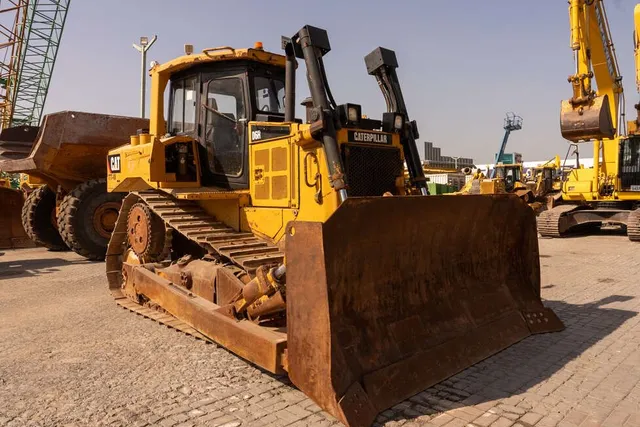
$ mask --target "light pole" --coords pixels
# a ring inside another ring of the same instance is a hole
[[[141,113],[141,117],[144,118],[145,116],[145,105],[146,83],[146,54],[148,50],[153,44],[156,40],[158,36],[154,35],[150,42],[147,37],[140,37],[140,45],[133,44],[133,47],[141,53],[141,103],[140,107]]]
[[[454,168],[457,172],[458,166],[458,162],[457,162],[460,157],[451,156],[454,161]]]

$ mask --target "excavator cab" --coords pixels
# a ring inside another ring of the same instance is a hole
[[[620,138],[619,157],[620,190],[624,192],[640,192],[640,135],[631,134],[625,137]]]
[[[416,148],[417,123],[410,120],[396,71],[398,65],[395,53],[379,46],[365,57],[366,71],[377,80],[388,108],[379,120],[362,116],[360,104],[334,102],[323,61],[331,49],[327,32],[307,25],[293,36],[282,39],[285,56],[269,52],[258,46],[252,49],[219,48],[177,58],[152,69],[150,130],[131,137],[131,143],[109,151],[108,190],[127,193],[107,252],[106,271],[111,293],[121,306],[220,345],[273,373],[286,373],[294,384],[327,411],[349,426],[370,426],[377,413],[532,334],[562,330],[562,322],[540,300],[540,273],[534,212],[512,195],[428,196],[424,174]],[[296,67],[299,59],[304,60],[311,99],[307,123],[295,118]],[[169,116],[165,126],[163,96],[167,83],[171,83]],[[494,241],[500,250],[474,251],[488,241]],[[409,178],[405,181],[403,165],[406,161]],[[162,315],[149,307],[162,307]]]

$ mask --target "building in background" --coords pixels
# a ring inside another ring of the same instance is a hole
[[[465,167],[473,167],[474,163],[472,158],[448,156],[441,155],[441,148],[434,146],[432,142],[424,141],[424,147],[425,155],[423,163],[426,168],[459,170]]]
[[[460,170],[466,167],[473,168],[474,163],[472,158],[449,156],[443,156],[441,153],[441,148],[434,146],[432,142],[424,141],[425,154],[423,162],[423,166],[425,169],[425,176],[430,184],[429,188],[430,194],[437,194],[460,190],[465,183],[465,176]]]

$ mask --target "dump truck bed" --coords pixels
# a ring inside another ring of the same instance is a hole
[[[25,173],[53,183],[60,184],[68,191],[79,183],[92,179],[102,178],[106,177],[106,156],[109,149],[128,143],[129,137],[139,130],[148,127],[148,119],[73,111],[64,111],[46,115],[41,127],[22,126],[3,130],[0,136],[0,170],[12,173]]]

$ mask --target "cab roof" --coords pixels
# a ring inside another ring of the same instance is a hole
[[[204,49],[201,53],[185,55],[175,58],[165,63],[156,65],[152,68],[152,72],[173,74],[200,64],[218,62],[237,60],[248,60],[284,68],[286,60],[285,56],[266,51],[261,48],[252,48],[236,49],[227,46]]]

